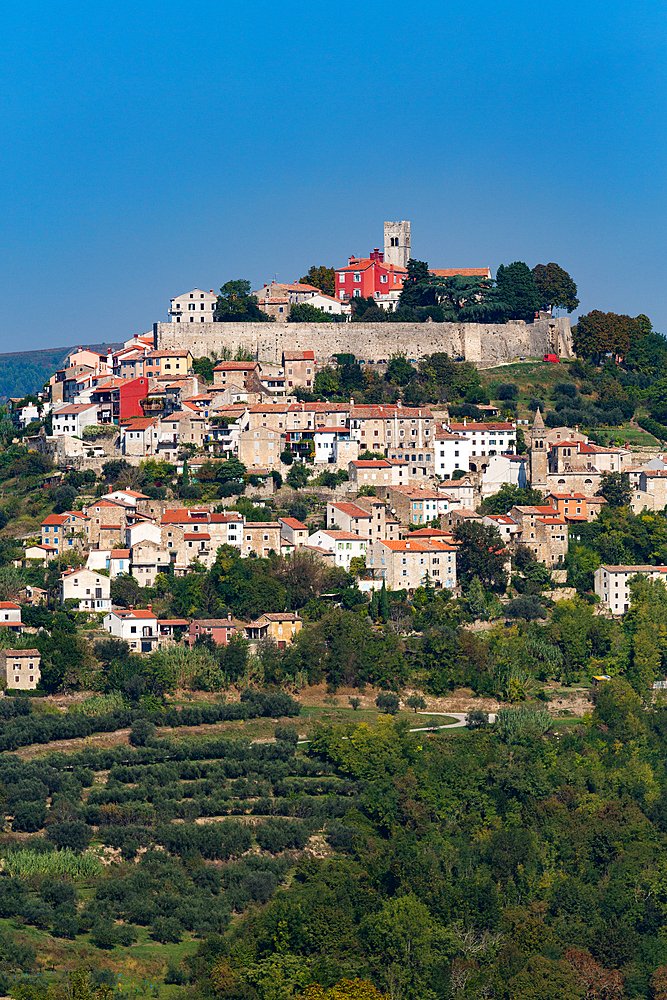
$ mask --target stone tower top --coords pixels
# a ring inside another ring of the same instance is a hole
[[[384,221],[384,262],[406,268],[411,256],[411,221],[400,221],[392,222]]]

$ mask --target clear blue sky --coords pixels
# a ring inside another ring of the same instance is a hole
[[[172,0],[86,4],[66,2],[3,7],[2,105],[2,240],[0,351],[126,339],[167,317],[168,299],[196,286],[217,289],[230,278],[247,277],[255,287],[274,278],[292,282],[312,264],[339,265],[381,243],[384,219],[411,219],[413,255],[439,267],[470,266],[558,261],[578,282],[582,313],[594,308],[650,316],[656,329],[667,334],[665,143],[665,8],[662,2],[592,4],[507,2],[475,5],[436,2],[375,4],[177,3]]]

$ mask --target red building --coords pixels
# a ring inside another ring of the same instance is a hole
[[[91,402],[99,404],[98,417],[98,423],[119,423],[125,419],[145,416],[139,402],[148,396],[149,382],[148,377],[140,377],[132,379],[114,377],[99,381],[91,396]]]
[[[384,253],[376,248],[372,252],[368,258],[350,258],[348,266],[336,270],[335,277],[336,298],[346,302],[355,297],[371,297],[376,298],[392,291],[400,291],[407,273],[407,269],[396,265],[384,263]]]

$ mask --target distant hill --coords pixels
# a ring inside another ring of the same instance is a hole
[[[42,350],[0,354],[0,402],[4,403],[9,397],[20,397],[39,391],[55,371],[61,368],[72,347],[61,347]],[[122,344],[105,344],[75,345],[88,347],[92,350],[104,353],[110,348],[116,351]]]

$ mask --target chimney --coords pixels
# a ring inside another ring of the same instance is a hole
[[[129,608],[130,612],[134,611],[134,605],[130,605]]]
[[[147,606],[147,610],[150,612],[152,612],[152,605],[150,602]]]
[[[228,613],[228,621],[232,622],[232,614],[230,613]]]

